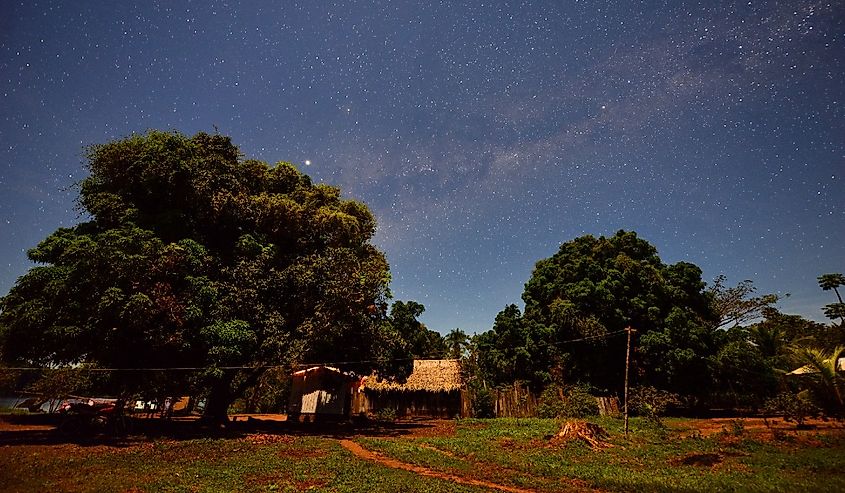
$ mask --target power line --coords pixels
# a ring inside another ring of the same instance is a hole
[[[547,343],[550,345],[559,345],[576,342],[580,342],[584,341],[597,339],[608,338],[614,335],[625,333],[627,329],[622,329],[622,330],[611,332],[604,334],[597,335],[591,336],[586,336],[581,338],[562,341],[554,343]]]
[[[55,368],[33,367],[0,367],[0,371],[50,371],[69,370],[93,372],[154,372],[177,371],[195,371],[212,369],[227,370],[246,370],[292,368],[308,368],[318,366],[343,366],[359,364],[380,363],[391,363],[412,361],[419,358],[395,358],[386,360],[379,359],[325,362],[303,363],[291,365],[265,365],[243,366],[197,367],[169,367],[147,368],[116,368],[90,367],[65,367]],[[553,346],[606,338],[625,333],[625,329],[602,334],[555,342],[547,342],[546,345]]]

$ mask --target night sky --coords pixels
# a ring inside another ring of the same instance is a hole
[[[76,182],[85,176],[83,147],[154,128],[229,134],[247,157],[296,163],[301,170],[368,204],[380,222],[375,241],[391,262],[394,297],[425,304],[424,323],[441,333],[459,327],[469,332],[488,330],[498,310],[517,302],[535,261],[552,255],[561,243],[584,234],[609,235],[620,229],[634,230],[657,247],[664,262],[689,261],[701,266],[707,281],[724,272],[731,283],[752,278],[760,292],[792,293],[780,306],[785,311],[824,321],[820,307],[836,299],[816,286],[818,274],[845,271],[845,2],[715,2],[441,2],[238,2],[0,1],[0,296],[31,266],[24,252],[58,227],[85,220],[74,204]]]

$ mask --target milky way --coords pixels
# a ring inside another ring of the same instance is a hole
[[[761,292],[791,293],[782,310],[822,320],[821,306],[835,300],[815,284],[818,274],[845,271],[845,108],[845,3],[796,1],[782,2],[487,2],[471,4],[406,2],[139,2],[3,2],[0,15],[0,295],[30,266],[24,252],[53,230],[85,219],[74,205],[74,183],[85,176],[84,146],[154,128],[229,134],[247,156],[271,162],[290,161],[317,180],[340,186],[346,196],[366,201],[380,221],[376,241],[390,259],[395,297],[416,300],[428,307],[423,319],[433,330],[486,330],[504,305],[517,302],[535,261],[553,254],[560,243],[583,234],[611,234],[619,229],[634,230],[657,247],[664,262],[689,261],[702,267],[706,280],[724,272],[732,282],[753,279]]]

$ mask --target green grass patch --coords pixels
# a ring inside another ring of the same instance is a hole
[[[559,430],[554,420],[530,419],[465,420],[460,422],[455,436],[414,439],[362,439],[365,445],[401,460],[448,472],[468,472],[474,477],[502,483],[530,487],[543,491],[559,491],[571,485],[566,480],[574,480],[575,484],[616,491],[666,492],[675,491],[845,491],[845,475],[840,474],[845,466],[845,438],[841,435],[825,435],[813,444],[785,444],[757,441],[744,437],[717,435],[705,438],[698,436],[683,438],[679,432],[654,429],[641,420],[633,420],[630,436],[625,439],[621,420],[595,418],[611,435],[612,448],[596,451],[581,443],[569,443],[553,447],[546,438]]]
[[[262,445],[234,439],[171,441],[145,443],[125,448],[103,447],[81,447],[73,445],[7,447],[0,456],[0,483],[5,492],[55,491],[92,492],[298,492],[302,491],[335,492],[477,492],[484,490],[458,485],[432,478],[421,477],[410,472],[392,469],[356,458],[331,438],[307,437],[292,439],[288,442]]]
[[[726,433],[703,437],[697,433],[695,421],[668,421],[670,431],[654,429],[639,420],[632,420],[630,437],[626,438],[619,419],[593,419],[610,433],[612,447],[597,452],[582,443],[551,444],[547,438],[558,431],[560,424],[552,420],[532,419],[460,420],[453,436],[411,436],[358,438],[360,444],[383,455],[446,474],[550,492],[567,491],[576,486],[619,491],[667,492],[720,491],[781,492],[845,491],[845,432],[806,433],[789,441],[762,440],[764,434]],[[72,444],[3,446],[0,456],[0,490],[14,492],[44,491],[103,492],[368,492],[479,492],[484,490],[391,468],[353,456],[333,438],[265,435],[259,440],[233,438],[145,441],[123,447]]]

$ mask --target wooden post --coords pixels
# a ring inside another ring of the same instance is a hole
[[[628,437],[629,425],[628,400],[628,391],[630,358],[631,342],[632,333],[636,332],[636,330],[629,326],[624,329],[627,333],[626,365],[625,370],[624,393],[624,426],[625,436]]]

